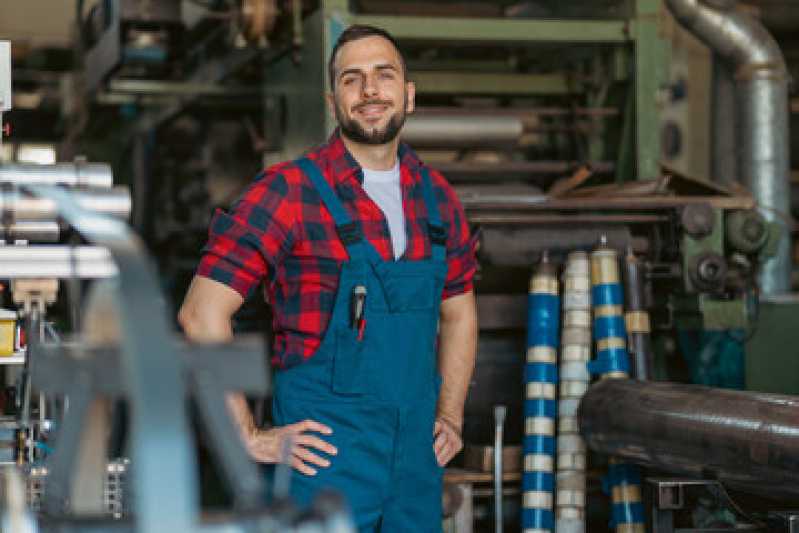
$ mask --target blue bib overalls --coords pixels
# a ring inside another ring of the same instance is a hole
[[[435,348],[441,295],[447,270],[443,229],[429,174],[423,169],[423,190],[432,250],[431,259],[420,261],[384,261],[362,235],[359,224],[352,221],[327,181],[312,161],[302,158],[298,163],[318,191],[326,208],[331,212],[350,259],[343,264],[330,323],[316,353],[307,362],[275,373],[273,412],[276,426],[312,419],[332,427],[334,434],[322,437],[339,449],[328,468],[319,468],[316,477],[292,471],[291,494],[303,507],[323,488],[333,488],[345,496],[361,532],[414,533],[441,532],[441,469],[437,464],[433,447],[433,428],[440,381]],[[353,322],[353,298],[357,287],[366,287],[362,331]]]

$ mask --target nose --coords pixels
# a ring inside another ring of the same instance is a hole
[[[363,96],[367,97],[371,97],[377,95],[378,91],[377,79],[375,74],[370,74],[366,76],[365,75],[362,88]]]

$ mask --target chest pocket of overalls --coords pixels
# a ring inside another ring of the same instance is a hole
[[[335,359],[333,365],[333,390],[340,394],[355,395],[373,392],[370,387],[374,385],[368,377],[375,372],[393,367],[400,373],[403,365],[401,360],[410,358],[431,357],[427,352],[433,347],[441,292],[446,272],[446,264],[432,261],[404,262],[400,261],[371,264],[366,284],[368,291],[365,314],[366,322],[363,338],[358,340],[357,331],[349,327],[337,330]],[[420,368],[430,362],[418,360]],[[391,360],[385,359],[387,353],[391,354]]]
[[[379,285],[382,290],[381,299],[377,299],[375,305],[383,306],[390,313],[397,313],[432,310],[438,303],[444,280],[446,264],[429,261],[399,261],[397,262],[387,262],[374,265],[374,269]]]

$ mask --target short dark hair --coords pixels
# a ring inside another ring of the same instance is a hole
[[[397,51],[400,57],[404,76],[407,80],[407,68],[405,59],[394,37],[385,30],[375,26],[359,24],[355,24],[350,26],[340,35],[333,48],[328,63],[328,71],[331,90],[335,89],[335,61],[338,53],[341,47],[350,42],[356,41],[364,38],[376,36],[383,38],[391,43]]]

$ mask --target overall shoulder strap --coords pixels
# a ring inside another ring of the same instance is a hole
[[[438,205],[428,167],[421,167],[424,200],[428,214],[428,233],[431,244],[432,258],[439,261],[444,261],[446,257],[446,246],[447,234],[446,229],[442,222]]]
[[[295,162],[310,180],[319,194],[325,206],[330,212],[334,220],[339,237],[346,248],[351,260],[364,259],[380,260],[379,254],[373,248],[363,237],[358,221],[353,221],[342,204],[340,200],[325,178],[317,165],[308,158],[300,158]]]

